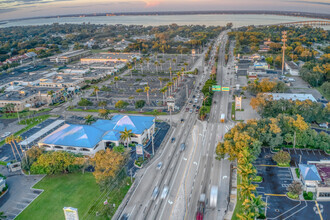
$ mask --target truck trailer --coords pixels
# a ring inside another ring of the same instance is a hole
[[[223,112],[221,115],[220,121],[221,123],[225,123],[225,114]]]
[[[200,197],[199,201],[198,202],[196,216],[196,220],[203,220],[204,213],[205,209],[205,204],[206,196],[205,194],[201,194]]]
[[[218,187],[217,186],[213,186],[211,187],[210,196],[210,205],[212,208],[216,208],[217,206],[218,191]]]

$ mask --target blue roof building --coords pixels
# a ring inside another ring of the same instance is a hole
[[[303,180],[308,181],[321,181],[321,177],[320,177],[316,167],[315,165],[307,164],[299,164],[300,173],[303,179]]]
[[[38,145],[46,148],[46,150],[68,150],[77,153],[92,154],[111,145],[119,145],[122,141],[120,132],[126,129],[131,131],[134,134],[130,141],[139,144],[144,144],[149,140],[154,132],[155,126],[155,118],[150,116],[138,116],[116,115],[110,120],[98,120],[91,125],[83,125],[65,124],[43,139],[38,144]]]

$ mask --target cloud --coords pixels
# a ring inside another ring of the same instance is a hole
[[[291,0],[289,1],[285,1],[288,2],[299,3],[310,4],[321,5],[325,5],[330,6],[330,3],[328,2],[319,2],[309,1],[295,0]]]

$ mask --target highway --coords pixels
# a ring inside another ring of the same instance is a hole
[[[230,163],[226,160],[215,160],[215,151],[216,145],[233,124],[227,120],[225,124],[220,124],[220,116],[222,112],[228,115],[228,105],[231,95],[227,92],[217,92],[214,96],[214,101],[208,121],[203,121],[197,120],[197,113],[184,112],[185,108],[189,106],[188,102],[174,122],[175,122],[171,131],[165,139],[165,146],[157,153],[156,157],[146,169],[141,170],[142,174],[137,186],[132,193],[121,215],[128,214],[130,219],[194,219],[197,208],[197,203],[200,193],[206,193],[208,199],[211,185],[218,185],[219,189],[218,205],[217,209],[210,209],[207,204],[205,219],[222,219],[224,214],[224,209],[227,205],[227,197],[229,194],[229,182]],[[205,66],[204,72],[194,85],[196,86],[205,82],[209,77],[214,61],[214,56],[219,56],[219,60],[217,74],[218,85],[222,85],[232,87],[229,82],[233,82],[227,74],[228,68],[223,66],[224,62],[225,44],[227,40],[227,31],[220,33],[209,56],[213,58],[210,65]],[[160,197],[165,186],[169,187],[169,191],[165,198]],[[159,193],[156,198],[152,198],[152,193],[155,187],[159,187]],[[186,147],[184,151],[180,151],[180,143],[185,143]],[[156,167],[159,162],[163,162],[162,168],[158,171]],[[221,43],[219,54],[215,54],[216,48]],[[192,95],[197,95],[194,91],[190,96],[189,100],[193,100]],[[173,136],[176,139],[174,143],[170,143]],[[201,97],[197,105],[201,105],[202,99]],[[180,121],[181,118],[185,120],[182,124]]]

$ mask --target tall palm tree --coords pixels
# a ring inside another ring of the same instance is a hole
[[[150,63],[150,58],[148,57],[144,59],[148,62],[147,63],[148,70],[150,70],[149,61]]]
[[[174,77],[173,79],[174,85],[174,89],[178,88],[177,87],[177,77]]]
[[[157,115],[159,115],[159,114],[158,110],[155,109],[155,111],[154,109],[152,113],[155,118],[155,124],[157,119]],[[152,152],[154,156],[154,131],[151,137],[152,137]]]
[[[10,145],[14,156],[15,157],[15,161],[17,161],[16,153],[15,153],[12,142],[12,136],[9,136],[5,138],[5,143]]]
[[[186,62],[184,63],[185,69],[186,72],[187,70],[188,63]]]
[[[14,137],[14,144],[16,147],[16,142],[19,146],[22,154],[22,156],[24,156],[22,147],[21,146],[19,143],[23,140],[21,136],[18,136]]]
[[[96,94],[97,100],[98,102],[98,93],[100,90],[98,86],[94,86],[94,93]]]
[[[172,94],[172,88],[173,82],[168,82],[167,85],[169,87],[170,95]]]
[[[181,69],[182,75],[182,79],[184,79],[185,70],[183,66]]]
[[[177,60],[175,58],[172,60],[175,65],[176,68],[176,62]]]
[[[165,62],[165,61],[161,59],[162,60],[159,60],[160,65],[161,69],[162,72],[163,70],[163,65]]]
[[[96,120],[95,119],[92,115],[87,115],[85,118],[85,124],[89,125]]]
[[[167,93],[166,92],[168,91],[168,87],[166,86],[164,87],[165,99],[167,98]],[[165,101],[164,104],[165,106]]]
[[[238,166],[237,173],[241,175],[242,179],[247,180],[250,178],[248,177],[254,176],[256,174],[256,170],[251,163],[246,163],[248,164],[239,164]]]
[[[147,103],[150,104],[149,98],[149,94],[150,88],[148,85],[144,88],[144,92],[148,93],[147,94]]]
[[[155,61],[154,64],[156,68],[156,72],[158,75],[158,65],[159,65],[158,61]]]
[[[132,130],[127,130],[126,126],[124,130],[125,131],[120,131],[121,137],[120,135],[120,140],[125,142],[123,143],[125,144],[126,142],[126,148],[129,144],[129,142],[134,135],[132,132]]]
[[[172,67],[169,67],[170,75],[170,81],[172,81]]]
[[[131,77],[132,79],[132,66],[133,65],[129,64],[127,66],[130,72]]]
[[[109,119],[109,111],[105,109],[100,109],[99,112],[99,116],[105,119]]]
[[[140,65],[142,73],[143,75],[143,68],[144,60],[141,58],[139,62],[140,62]]]
[[[117,89],[117,81],[119,81],[119,77],[117,76],[115,76],[114,79],[115,85]]]
[[[135,67],[134,67],[136,70],[136,65],[137,59],[138,58],[134,57],[133,60]]]
[[[162,88],[162,84],[163,78],[159,77],[158,76],[158,80],[160,81],[160,88]]]
[[[160,90],[161,94],[162,92],[163,98],[163,105],[165,105],[165,97],[166,87],[162,88]]]
[[[181,74],[182,76],[181,72],[177,72],[176,74],[178,78],[178,81],[182,80],[181,79]]]

